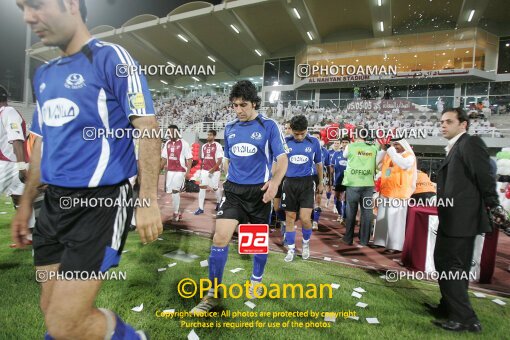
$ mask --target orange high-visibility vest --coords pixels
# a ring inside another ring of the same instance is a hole
[[[386,154],[383,160],[381,174],[381,189],[380,194],[383,196],[393,198],[409,198],[413,194],[412,183],[414,166],[411,166],[408,170],[404,170],[393,163],[389,155]],[[406,158],[412,155],[407,152],[400,154],[405,158]]]
[[[434,184],[430,179],[427,174],[421,171],[418,171],[417,178],[416,188],[414,194],[427,193],[436,193],[436,188]]]

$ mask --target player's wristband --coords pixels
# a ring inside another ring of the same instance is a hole
[[[23,162],[19,162],[15,163],[17,164],[18,171],[27,170],[27,163]]]

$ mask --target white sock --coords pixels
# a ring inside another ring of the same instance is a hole
[[[174,211],[175,214],[179,213],[180,199],[180,194],[178,193],[173,193],[172,196],[172,204]]]
[[[310,240],[304,240],[303,238],[302,243],[304,244],[308,244]]]
[[[221,191],[222,190],[218,189],[214,191],[215,193],[216,199],[218,204],[219,203],[221,202],[222,194],[221,196]]]
[[[293,245],[288,245],[288,247],[289,251],[290,251],[294,252],[295,248],[295,244],[291,244]]]
[[[206,194],[206,189],[200,189],[199,194],[199,209],[204,210],[204,205]]]
[[[106,309],[100,308],[97,309],[104,314],[106,321],[106,327],[105,338],[103,339],[107,340],[111,339],[115,332],[116,320],[115,316],[112,311]]]

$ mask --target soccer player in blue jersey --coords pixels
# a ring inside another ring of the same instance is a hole
[[[244,80],[236,83],[232,88],[229,98],[238,118],[226,125],[224,138],[225,144],[224,150],[225,166],[227,177],[223,186],[224,194],[217,216],[215,232],[209,260],[209,278],[212,284],[221,283],[229,249],[228,245],[236,228],[239,223],[268,224],[270,221],[272,208],[271,203],[275,196],[279,185],[287,169],[287,151],[284,139],[275,121],[257,113],[260,103],[260,99],[257,95],[257,89],[253,83]],[[254,286],[261,282],[268,254],[254,254],[253,271],[251,277],[250,296],[254,297]],[[192,314],[202,313],[210,310],[219,304],[221,300],[220,292],[214,286],[198,305],[191,310]],[[259,286],[256,292],[260,294],[263,286]],[[275,168],[271,177],[271,166]],[[272,163],[275,157],[277,162]]]
[[[85,24],[86,8],[84,0],[16,0],[18,6],[23,12],[24,20],[47,46],[58,46],[64,55],[41,66],[34,76],[34,90],[37,100],[31,130],[37,136],[33,149],[27,182],[17,213],[12,222],[13,240],[20,246],[26,244],[27,226],[38,187],[42,182],[48,185],[33,236],[34,261],[38,272],[38,279],[53,278],[42,283],[40,305],[48,332],[44,339],[146,339],[142,331],[137,332],[111,311],[95,308],[95,299],[102,284],[102,280],[82,280],[83,276],[93,277],[118,265],[133,212],[133,204],[127,204],[133,191],[127,179],[139,173],[140,185],[140,198],[150,201],[151,205],[136,208],[137,228],[143,243],[154,241],[163,230],[157,200],[157,187],[161,141],[156,135],[157,127],[152,100],[144,76],[124,73],[118,77],[118,65],[136,65],[129,53],[120,46],[101,42],[92,38]],[[123,130],[133,128],[141,129],[143,136],[153,136],[157,138],[140,138],[138,170],[133,140],[127,133],[123,139],[103,134],[100,129]],[[90,200],[120,202],[113,207],[93,204],[87,205]],[[71,280],[56,280],[56,273],[65,277]]]
[[[308,134],[308,122],[305,116],[299,115],[292,118],[290,124],[292,131],[292,137],[286,137],[286,142],[289,149],[288,159],[289,158],[287,171],[283,186],[282,205],[286,211],[286,225],[294,226],[298,210],[302,225],[303,242],[302,245],[302,259],[308,259],[310,255],[310,248],[309,244],[312,232],[312,226],[311,215],[314,204],[316,189],[316,184],[314,178],[314,167],[319,179],[323,177],[323,169],[320,143],[318,139]],[[284,260],[289,263],[294,259],[295,253],[295,241],[296,231],[293,229],[286,231],[286,240],[288,244],[288,252]],[[322,194],[323,189],[323,185],[320,180],[317,186],[319,194]]]
[[[338,220],[341,224],[345,218],[346,210],[345,194],[346,188],[342,183],[344,176],[344,172],[346,168],[347,164],[347,158],[344,157],[343,152],[349,143],[349,137],[343,137],[341,142],[341,146],[339,151],[335,151],[331,158],[331,165],[330,165],[333,181],[335,193],[335,200],[336,208],[339,215]]]

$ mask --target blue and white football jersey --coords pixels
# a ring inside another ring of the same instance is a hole
[[[37,101],[37,106],[30,131],[42,137],[41,182],[64,187],[77,188],[94,187],[118,184],[137,174],[137,167],[133,140],[128,132],[121,138],[117,138],[113,135],[100,136],[99,129],[108,130],[129,130],[133,128],[130,122],[130,116],[154,116],[153,102],[144,76],[135,73],[129,74],[125,72],[126,65],[137,65],[127,51],[120,46],[91,39],[78,53],[53,60],[37,69],[34,79],[34,89]],[[123,72],[119,72],[119,68],[124,67]]]
[[[322,163],[321,147],[318,139],[308,134],[301,142],[296,141],[293,136],[285,138],[289,151],[288,155],[289,159],[286,177],[293,178],[311,176],[316,174],[316,164]]]
[[[341,184],[344,176],[344,172],[347,166],[347,158],[343,158],[343,150],[339,150],[341,151],[335,151],[332,156],[331,159],[331,166],[333,166],[334,170],[334,185]]]
[[[257,118],[246,122],[242,122],[237,119],[227,124],[225,128],[225,134],[224,138],[225,144],[224,153],[224,157],[229,160],[229,164],[227,178],[228,181],[239,184],[259,184],[267,182],[271,177],[271,169],[273,160],[282,154],[286,153],[286,145],[282,134],[278,127],[277,123],[273,120],[258,114]]]

